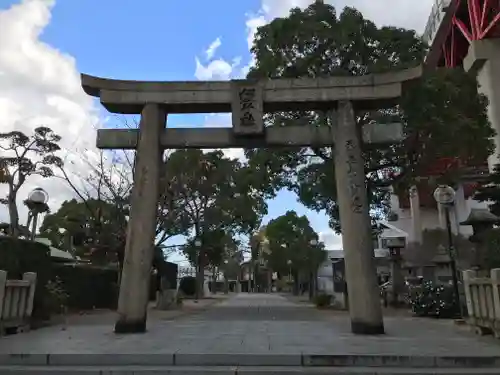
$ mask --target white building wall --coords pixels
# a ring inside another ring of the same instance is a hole
[[[473,232],[471,226],[462,226],[458,224],[467,219],[472,208],[487,208],[487,203],[483,202],[479,202],[470,198],[465,199],[463,189],[461,186],[456,191],[456,197],[455,204],[452,209],[451,222],[452,230],[454,234],[460,234],[466,237],[470,236]],[[397,196],[394,193],[391,197],[391,208],[398,216],[398,220],[389,222],[390,224],[407,233],[408,242],[415,242],[416,238],[414,231],[413,219],[410,208],[400,208]],[[437,203],[435,208],[420,208],[420,217],[422,230],[431,229],[446,229],[446,223],[444,213],[439,210]]]

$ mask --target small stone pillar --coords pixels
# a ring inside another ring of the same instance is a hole
[[[405,282],[402,271],[401,264],[402,259],[401,254],[401,248],[396,248],[394,247],[389,249],[391,256],[391,265],[392,287],[392,300],[391,302],[394,307],[398,307],[400,304],[400,296],[402,295],[404,288],[404,282]]]
[[[486,96],[489,100],[488,111],[488,117],[492,127],[497,132],[494,137],[495,151],[489,158],[488,163],[491,172],[494,166],[499,163],[498,156],[500,153],[500,38],[495,39],[487,39],[471,41],[468,53],[464,60],[464,70],[474,72],[477,76],[479,87],[478,91]]]
[[[371,219],[369,213],[368,199],[365,181],[364,162],[360,147],[360,142],[352,104],[350,101],[339,101],[336,116],[333,117],[335,142],[334,152],[337,193],[341,225],[345,265],[345,270],[348,292],[348,298],[352,332],[356,334],[384,334],[384,327],[376,271],[372,238]]]
[[[132,192],[130,216],[128,225],[123,269],[121,279],[118,306],[118,319],[115,325],[115,333],[137,333],[146,331],[147,307],[149,300],[149,284],[153,257],[159,190],[159,181],[162,158],[162,150],[160,146],[161,131],[165,128],[166,114],[158,104],[146,104],[141,112],[140,129],[135,160],[134,184]]]

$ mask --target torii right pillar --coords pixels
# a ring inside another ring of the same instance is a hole
[[[494,166],[500,162],[499,156],[500,154],[500,38],[477,40],[471,42],[468,53],[463,62],[464,70],[471,71],[476,74],[479,87],[479,92],[485,95],[489,99],[488,112],[488,117],[492,127],[496,132],[494,138],[495,150],[494,154],[489,157],[488,164],[491,172]]]

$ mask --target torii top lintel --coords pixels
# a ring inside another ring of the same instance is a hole
[[[330,109],[334,103],[340,100],[354,101],[358,107],[369,108],[382,108],[392,104],[395,99],[401,96],[403,83],[417,79],[422,75],[422,66],[388,73],[374,74],[354,77],[347,76],[307,79],[309,78],[293,79],[282,78],[256,81],[246,80],[220,81],[191,81],[169,82],[140,81],[105,79],[81,73],[82,88],[89,95],[99,98],[105,108],[112,113],[139,114],[145,103],[158,103],[165,107],[166,113],[202,113],[231,112],[234,88],[249,87],[258,88],[262,96],[263,112]]]

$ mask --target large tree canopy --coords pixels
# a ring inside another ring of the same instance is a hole
[[[127,222],[128,208],[100,200],[96,199],[90,199],[84,202],[74,199],[63,203],[57,212],[50,214],[45,217],[40,230],[41,236],[49,238],[54,246],[63,249],[67,249],[73,247],[78,255],[83,256],[90,253],[95,249],[99,247],[112,250],[115,254],[117,249],[123,250]]]
[[[356,113],[358,126],[375,122],[403,122],[407,140],[395,145],[375,148],[364,145],[363,149],[369,197],[372,204],[380,208],[386,197],[386,188],[397,183],[406,186],[429,169],[438,158],[450,158],[471,164],[483,162],[492,151],[493,145],[489,138],[493,133],[486,116],[487,98],[477,94],[476,79],[460,70],[440,70],[427,73],[422,80],[407,86],[404,95],[396,106],[378,111]],[[411,67],[422,63],[426,52],[426,46],[414,31],[391,27],[378,27],[353,8],[345,8],[339,15],[333,6],[317,2],[305,9],[293,8],[288,17],[277,19],[258,29],[252,50],[255,57],[255,64],[247,78],[308,77],[344,76],[349,75],[357,76]],[[246,150],[251,165],[273,183],[276,189],[286,186],[297,193],[301,202],[311,209],[327,211],[332,228],[338,229],[338,207],[336,202],[335,173],[331,148],[304,148],[298,149],[274,149]],[[267,126],[282,126],[306,124],[310,126],[331,126],[325,112],[297,112],[267,114],[265,120]],[[456,163],[445,172],[446,177],[457,175]]]
[[[194,237],[199,237],[205,232],[218,230],[223,228],[230,232],[246,232],[255,227],[255,223],[260,221],[261,217],[266,214],[267,210],[264,193],[255,187],[257,180],[251,169],[237,160],[226,158],[221,150],[205,153],[200,150],[189,149],[175,151],[165,161],[163,178],[169,180],[168,189],[177,192],[176,213],[185,217]]]
[[[265,228],[265,236],[268,248],[263,254],[267,259],[269,266],[276,272],[283,274],[287,274],[290,268],[295,272],[315,272],[320,264],[325,260],[324,244],[319,241],[318,235],[311,226],[307,216],[298,216],[295,211],[288,211],[283,215],[270,221]]]
[[[490,210],[494,215],[500,216],[500,164],[496,164],[493,171],[489,176],[487,180],[482,182],[475,194],[473,199],[483,202],[487,202]]]
[[[193,264],[197,266],[197,293],[202,293],[203,274],[205,265],[219,265],[224,258],[225,245],[232,243],[235,235],[241,233],[249,233],[260,223],[262,216],[267,213],[267,205],[265,201],[266,191],[261,189],[262,183],[259,175],[250,168],[237,160],[225,157],[222,151],[203,152],[195,149],[188,149],[174,151],[165,161],[163,178],[169,181],[168,188],[178,193],[174,206],[176,214],[181,216],[189,229],[189,237],[187,245],[183,247],[184,252]]]

